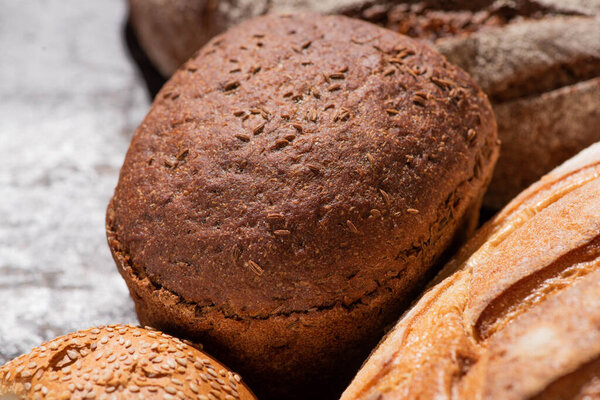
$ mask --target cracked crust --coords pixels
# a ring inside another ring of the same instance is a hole
[[[245,375],[262,397],[304,396],[311,390],[325,396],[327,391],[317,385],[324,381],[334,393],[411,298],[451,242],[473,230],[482,194],[489,180],[498,150],[493,116],[488,101],[468,76],[424,45],[367,23],[342,17],[324,17],[308,14],[290,17],[264,17],[249,21],[212,40],[165,85],[134,137],[107,213],[107,232],[112,253],[129,286],[142,322],[203,342],[209,350]]]
[[[196,398],[200,399],[219,398],[234,400],[255,400],[255,397],[237,375],[193,345],[150,328],[143,328],[127,325],[109,325],[78,331],[49,341],[0,367],[0,396],[13,396],[24,399],[104,399],[108,398],[165,400],[179,398]]]
[[[538,399],[598,399],[598,363],[600,359],[600,218],[600,144],[595,144],[557,168],[521,194],[480,230],[459,252],[440,274],[420,300],[402,318],[375,350],[342,396],[342,400],[429,399],[502,399],[515,400]]]

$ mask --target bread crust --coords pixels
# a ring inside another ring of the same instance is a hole
[[[598,378],[597,361],[600,357],[599,337],[600,265],[600,144],[595,144],[547,175],[511,202],[470,240],[440,274],[431,287],[379,345],[342,396],[342,400],[403,398],[410,399],[451,398],[480,399],[585,398],[599,399],[595,389]]]
[[[394,320],[451,242],[474,227],[481,198],[498,153],[494,118],[486,98],[465,73],[450,65],[427,46],[362,21],[308,14],[293,16],[270,16],[251,20],[212,40],[166,84],[132,141],[107,217],[107,233],[113,257],[131,289],[141,321],[183,336],[201,340],[210,351],[244,374],[261,396],[302,396],[311,391],[326,396],[318,381],[334,392],[381,336],[384,326]]]
[[[596,38],[600,37],[600,17],[571,16],[567,17],[555,17],[514,23],[502,28],[489,29],[464,37],[441,39],[436,44],[436,48],[450,60],[468,71],[491,98],[498,123],[499,135],[504,145],[490,188],[484,200],[485,207],[498,209],[552,168],[600,139],[600,71],[600,43]]]
[[[141,399],[210,398],[214,397],[243,400],[257,399],[241,380],[240,376],[234,373],[193,345],[150,328],[142,328],[129,325],[109,325],[78,331],[49,341],[0,367],[0,395],[22,398],[67,399],[93,399],[98,398]]]

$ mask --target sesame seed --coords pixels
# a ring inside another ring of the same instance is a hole
[[[337,72],[329,75],[329,78],[332,79],[345,79],[345,75],[346,74]]]
[[[175,378],[173,378],[172,377],[171,382],[177,385],[182,386],[183,384],[183,382]]]
[[[66,353],[69,359],[74,360],[78,359],[80,355],[79,354],[77,351],[71,350],[67,350]]]
[[[290,125],[298,131],[301,132],[303,131],[303,128],[301,124],[297,123],[293,123]]]
[[[392,115],[396,115],[400,112],[398,110],[394,109],[387,109],[385,110],[388,114]]]
[[[288,230],[275,230],[273,233],[277,236],[286,236],[290,235],[290,231]]]
[[[416,209],[412,208],[408,208],[406,211],[411,214],[417,214],[420,212]]]
[[[169,386],[166,386],[164,389],[167,393],[172,394],[176,394],[177,392],[178,391],[174,388]]]
[[[180,358],[176,358],[176,362],[182,366],[185,367],[187,366],[187,360],[184,358],[178,357]]]

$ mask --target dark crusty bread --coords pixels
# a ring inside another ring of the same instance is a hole
[[[129,0],[131,21],[140,43],[160,71],[168,77],[198,49],[214,36],[246,19],[269,13],[278,14],[310,11],[326,14],[341,14],[370,21],[406,35],[434,41],[438,38],[472,33],[490,27],[497,27],[527,19],[535,20],[560,15],[600,15],[600,0],[517,0],[508,2],[503,0],[455,0],[451,1],[427,0],[277,0]]]
[[[468,76],[425,45],[366,22],[344,18],[305,14],[297,16],[263,17],[246,22],[211,41],[164,86],[133,139],[107,214],[107,233],[113,256],[131,291],[141,322],[203,343],[209,351],[246,376],[261,397],[301,397],[312,391],[324,396],[353,374],[382,334],[385,325],[394,321],[456,235],[470,231],[476,222],[481,197],[491,175],[498,150],[494,118],[487,99]]]
[[[345,0],[341,1],[313,0],[280,0],[269,2],[220,1],[219,8],[204,0],[181,0],[141,1],[131,0],[131,16],[141,42],[166,76],[214,34],[251,15],[292,11],[305,8],[325,13],[340,13],[368,20],[404,34],[434,42],[441,53],[472,75],[492,101],[498,123],[499,136],[504,145],[490,188],[484,200],[485,207],[497,210],[524,189],[554,167],[584,148],[600,139],[600,87],[596,79],[600,78],[600,0],[503,0],[451,1]],[[188,8],[196,9],[196,14],[181,11]]]
[[[443,270],[433,286],[399,322],[373,353],[344,394],[341,400],[362,399],[572,399],[599,399],[600,321],[600,143],[592,146],[550,173],[522,193],[481,229]]]
[[[78,399],[141,399],[162,400],[189,399],[256,400],[254,396],[237,375],[212,358],[190,344],[149,328],[145,329],[127,325],[110,325],[80,331],[56,338],[11,361],[0,367],[0,398],[8,400],[12,398],[57,400]]]
[[[503,149],[485,200],[486,205],[493,208],[499,208],[542,175],[574,154],[600,139],[600,18],[575,16],[548,18],[511,24],[505,27],[478,32],[469,36],[439,40],[436,46],[447,58],[470,73],[492,100],[499,127],[499,135],[503,143]]]

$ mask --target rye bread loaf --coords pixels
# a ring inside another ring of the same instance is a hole
[[[130,0],[132,21],[141,43],[164,74],[168,76],[198,48],[213,35],[241,20],[258,14],[288,12],[309,9],[325,13],[340,13],[368,20],[406,35],[434,42],[441,53],[472,75],[492,101],[498,124],[499,136],[503,143],[503,149],[484,203],[488,209],[497,210],[555,166],[600,139],[600,19],[600,0],[567,0],[389,1],[344,0],[340,1],[306,0],[248,1],[222,1],[217,3],[201,0]]]
[[[600,317],[600,144],[595,144],[554,170],[517,197],[479,231],[440,274],[435,284],[398,323],[373,353],[344,394],[341,400],[426,399],[599,399]]]
[[[439,40],[436,46],[449,60],[462,67],[473,76],[491,99],[497,119],[503,149],[485,200],[486,207],[499,208],[545,173],[600,138],[600,17],[571,16],[547,18],[516,23],[475,33],[467,37],[459,37]]]
[[[199,399],[257,400],[238,375],[229,370],[221,364],[192,345],[152,329],[125,325],[110,325],[75,332],[49,341],[0,367],[0,399],[46,399],[50,400],[85,399],[148,399],[152,400]]]
[[[487,99],[467,74],[450,64],[428,46],[366,22],[345,18],[305,14],[296,16],[269,16],[250,20],[217,37],[179,70],[159,93],[149,113],[135,133],[107,214],[107,233],[112,254],[131,291],[141,322],[203,343],[210,352],[244,375],[262,398],[323,397],[342,389],[389,323],[395,320],[453,240],[474,228],[484,188],[489,181],[498,150],[494,118]]]

